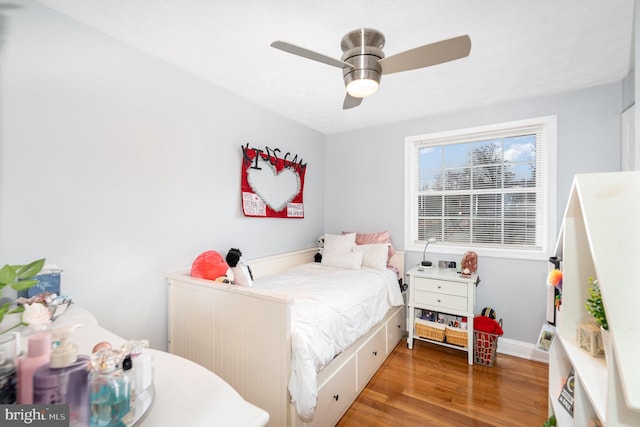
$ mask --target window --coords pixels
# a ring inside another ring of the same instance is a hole
[[[429,238],[436,237],[437,248],[430,247],[429,251],[460,252],[473,249],[481,255],[534,258],[547,258],[550,242],[554,241],[555,227],[555,183],[556,117],[552,116],[477,128],[409,137],[405,141],[406,212],[405,229],[405,240],[408,250],[421,250]]]

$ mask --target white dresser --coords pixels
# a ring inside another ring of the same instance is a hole
[[[407,273],[409,286],[407,337],[408,348],[412,349],[414,339],[421,340],[461,350],[468,352],[468,363],[473,365],[473,323],[477,278],[475,274],[468,277],[463,277],[453,269],[428,268],[420,266],[416,266]],[[467,339],[466,346],[452,344],[422,337],[416,335],[416,309],[453,316],[466,317]]]

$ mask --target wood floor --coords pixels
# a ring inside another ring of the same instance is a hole
[[[467,364],[467,353],[419,341],[415,341],[413,350],[408,349],[404,338],[395,349],[337,425],[341,427],[356,426],[481,426],[541,426],[548,417],[547,404],[548,365],[498,353],[494,367]]]

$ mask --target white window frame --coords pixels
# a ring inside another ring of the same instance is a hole
[[[468,247],[449,245],[439,245],[437,241],[428,245],[428,252],[462,255],[469,250],[475,251],[480,256],[539,260],[546,260],[555,246],[556,234],[556,194],[557,134],[557,116],[553,115],[496,124],[420,135],[405,137],[405,176],[404,180],[405,196],[405,209],[404,234],[405,250],[422,252],[426,242],[417,240],[417,222],[418,210],[416,202],[417,198],[417,182],[414,178],[414,168],[417,163],[414,158],[415,144],[432,143],[436,145],[444,144],[445,140],[470,138],[474,134],[505,131],[519,127],[542,125],[543,129],[541,141],[543,154],[541,163],[543,170],[541,174],[542,180],[543,200],[542,213],[544,222],[540,248],[523,250],[517,249],[474,246]]]

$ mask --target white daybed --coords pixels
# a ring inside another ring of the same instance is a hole
[[[269,426],[330,426],[335,424],[346,411],[405,333],[405,305],[392,307],[383,319],[366,334],[337,356],[318,373],[318,397],[315,416],[311,422],[303,423],[297,415],[288,391],[288,385],[291,368],[291,297],[260,294],[246,288],[193,278],[187,273],[169,274],[169,323],[168,327],[169,351],[202,365],[221,377],[239,392],[248,401],[268,411],[270,416]],[[250,261],[255,279],[284,271],[301,264],[312,262],[316,248]],[[388,262],[399,270],[399,277],[404,277],[404,252],[398,251]]]

